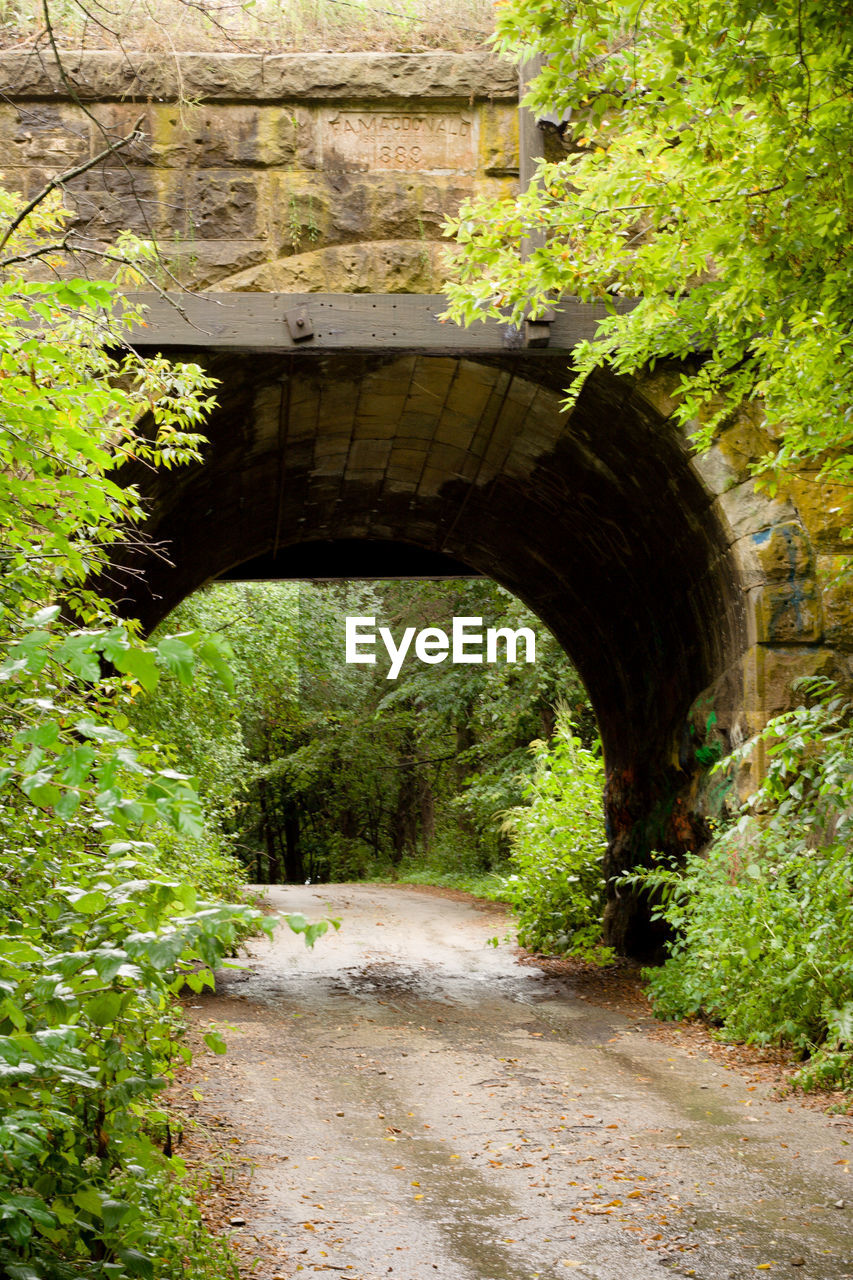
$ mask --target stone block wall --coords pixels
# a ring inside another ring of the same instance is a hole
[[[175,58],[88,53],[68,56],[65,71],[77,97],[75,102],[49,62],[29,53],[0,55],[0,148],[2,183],[31,197],[50,177],[92,158],[112,142],[139,129],[141,138],[66,185],[76,231],[101,244],[125,228],[157,241],[179,281],[196,288],[275,291],[436,292],[443,280],[441,226],[468,195],[511,193],[518,176],[517,73],[487,55],[181,55]]]
[[[783,479],[775,491],[756,489],[753,462],[767,453],[772,443],[757,427],[754,412],[747,407],[721,433],[711,450],[693,456],[692,467],[701,479],[724,531],[737,573],[746,622],[744,646],[727,670],[697,698],[689,714],[695,742],[726,752],[760,731],[771,718],[802,701],[796,682],[815,675],[828,678],[853,691],[853,575],[844,530],[853,526],[853,496],[847,488],[821,480],[816,469]],[[675,380],[664,374],[641,382],[641,394],[667,416],[675,405],[669,394]],[[741,796],[752,790],[765,765],[764,749],[760,747],[738,781]]]

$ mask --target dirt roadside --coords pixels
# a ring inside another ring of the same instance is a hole
[[[853,1123],[772,1096],[782,1077],[772,1063],[732,1061],[691,1029],[665,1028],[651,1018],[630,970],[597,982],[566,967],[523,963],[510,945],[486,945],[506,932],[505,917],[493,905],[406,887],[340,885],[273,889],[275,908],[341,916],[343,927],[310,952],[285,929],[218,980],[218,994],[192,1000],[188,1015],[198,1036],[214,1023],[229,1041],[225,1059],[201,1051],[191,1077],[180,1079],[173,1096],[181,1111],[203,1122],[206,1137],[188,1136],[184,1149],[208,1160],[210,1212],[240,1246],[248,1274],[264,1280],[301,1273],[404,1280],[548,1280],[574,1272],[591,1280],[649,1280],[664,1268],[709,1280],[737,1280],[763,1271],[833,1280],[852,1277]]]

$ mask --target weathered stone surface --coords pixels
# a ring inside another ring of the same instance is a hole
[[[753,402],[745,402],[737,413],[716,436],[716,447],[722,451],[742,479],[752,475],[752,467],[755,461],[767,454],[772,448],[772,441],[762,425],[762,412],[760,406]]]
[[[695,455],[693,465],[711,495],[718,496],[742,482],[743,477],[723,451],[716,445],[710,449]]]
[[[802,524],[794,520],[759,530],[750,536],[755,557],[766,580],[773,583],[790,583],[813,577],[815,572],[815,559],[811,541]]]
[[[239,291],[393,293],[428,293],[437,291],[443,278],[441,263],[445,251],[443,245],[419,241],[381,241],[322,248],[271,261],[220,281],[220,286]]]
[[[91,152],[90,123],[78,109],[65,104],[45,103],[33,103],[19,108],[5,103],[0,106],[0,144],[3,167],[43,168],[54,173],[61,172],[88,158]]]
[[[808,597],[813,592],[816,571],[815,554],[810,536],[800,521],[788,521],[746,532],[732,544],[731,552],[737,566],[743,590],[748,592],[769,585],[775,590],[784,586],[795,592],[801,585]],[[761,508],[755,508],[760,522],[766,517]]]
[[[849,555],[818,555],[817,560],[818,577],[821,584],[824,616],[824,631],[826,643],[834,648],[853,653],[853,575],[851,571]]]
[[[851,662],[848,657],[824,646],[772,647],[758,644],[749,650],[745,664],[744,691],[744,715],[748,736],[752,736],[763,728],[769,718],[797,705],[799,699],[793,684],[800,678],[818,675],[834,678],[851,678]]]
[[[843,530],[853,527],[853,497],[849,488],[842,485],[831,483],[814,475],[802,474],[790,481],[790,490],[803,522],[807,528],[818,550],[825,553],[841,553],[850,547],[843,535]]]
[[[479,117],[479,164],[486,175],[494,177],[517,177],[519,161],[518,124],[518,113],[515,105],[495,103],[482,108]]]
[[[260,239],[183,239],[175,238],[160,246],[162,256],[174,278],[181,283],[192,283],[195,289],[225,288],[229,278],[264,264],[270,256],[269,241]]]
[[[472,171],[476,168],[478,145],[478,116],[469,108],[424,108],[407,103],[403,106],[326,108],[319,113],[318,125],[321,139],[322,167],[326,171],[426,173],[448,171]]]
[[[242,239],[259,238],[266,229],[262,216],[258,187],[251,174],[238,169],[221,171],[215,170],[191,171],[186,175],[181,202],[184,224],[187,233],[201,239]]]
[[[674,412],[677,406],[676,394],[678,382],[678,372],[663,364],[654,371],[649,371],[641,375],[638,380],[638,393],[664,418],[669,418]]]
[[[741,745],[745,738],[745,724],[742,717],[743,685],[743,670],[740,662],[733,662],[722,673],[692,704],[687,717],[687,740],[684,750],[696,756],[705,747],[705,761],[699,756],[699,763],[713,763],[734,748]]]
[[[753,480],[746,480],[719,495],[718,504],[730,527],[734,540],[748,534],[752,534],[775,525],[797,520],[797,511],[791,502],[784,499],[772,500],[756,492]]]
[[[360,53],[329,55],[315,54],[306,56],[282,55],[265,58],[263,68],[263,92],[274,98],[293,96],[335,98],[357,97],[387,99],[453,99],[469,101],[480,99],[517,99],[518,75],[516,66],[482,51],[459,54],[414,54]]]
[[[175,231],[183,231],[183,224],[175,215],[184,208],[183,175],[176,171],[155,171],[149,168],[122,168],[116,167],[92,169],[65,185],[66,202],[77,214],[72,225],[90,237],[113,238],[123,230],[129,229],[144,237],[173,235]],[[31,179],[41,181],[49,175],[30,170]]]
[[[173,57],[131,52],[125,57],[103,51],[68,53],[63,67],[83,100],[230,101],[280,102],[289,98],[321,100],[338,99],[374,99],[382,101],[411,98],[467,101],[499,99],[516,100],[518,83],[516,67],[487,53],[472,52],[459,54],[323,53],[283,55],[243,54],[180,54]],[[62,96],[63,86],[51,58],[32,50],[0,53],[0,93],[13,98]]]
[[[752,643],[777,645],[814,644],[821,640],[823,633],[823,618],[820,593],[814,578],[802,578],[787,582],[771,582],[747,591],[749,627],[748,636]]]
[[[252,55],[144,59],[133,65],[109,54],[69,57],[68,74],[78,77],[92,107],[62,100],[63,91],[34,54],[0,58],[0,73],[19,85],[19,102],[0,109],[0,141],[8,143],[7,185],[31,194],[59,170],[93,157],[109,143],[139,129],[142,136],[107,163],[95,165],[68,187],[75,229],[106,242],[124,228],[159,239],[164,257],[178,266],[181,282],[188,286],[227,282],[237,289],[437,291],[444,277],[438,248],[444,223],[467,197],[511,194],[517,144],[514,105],[497,100],[501,85],[515,94],[515,78],[484,56],[326,55],[265,60]],[[217,245],[243,245],[229,269]],[[169,85],[169,77],[179,77],[186,100],[178,101]],[[325,253],[326,249],[346,243],[361,247],[350,253]],[[39,94],[53,95],[49,101],[32,101]]]
[[[175,106],[157,106],[151,109],[151,158],[154,163],[166,166],[209,168],[248,168],[292,165],[306,148],[313,123],[308,113],[295,107],[281,109],[241,104],[194,104],[179,109]]]

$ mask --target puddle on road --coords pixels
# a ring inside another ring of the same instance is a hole
[[[344,996],[366,1001],[405,1001],[414,1005],[424,1002],[435,1002],[461,1006],[478,1006],[486,996],[497,995],[509,1001],[532,1004],[552,998],[551,979],[535,970],[520,969],[508,974],[457,972],[427,964],[418,968],[402,965],[394,961],[368,960],[361,964],[347,966],[330,974],[293,970],[277,971],[261,963],[217,973],[217,991],[224,994],[233,988],[248,999],[268,1005],[303,999],[313,1003],[326,997]]]

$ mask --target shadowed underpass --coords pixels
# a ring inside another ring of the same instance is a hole
[[[666,1273],[716,1280],[744,1280],[760,1272],[834,1280],[853,1276],[849,1163],[853,1124],[770,1099],[764,1086],[751,1087],[738,1072],[649,1037],[651,1018],[633,1018],[583,999],[570,983],[518,964],[511,947],[486,945],[507,929],[501,912],[411,889],[341,886],[272,888],[268,894],[276,908],[343,916],[341,933],[323,938],[312,953],[283,928],[272,943],[253,944],[251,959],[220,975],[217,995],[193,1000],[190,1018],[204,1030],[214,1020],[229,1040],[227,1058],[199,1060],[200,1114],[229,1126],[256,1167],[244,1226],[233,1228],[262,1259],[254,1275],[339,1274],[362,1280],[420,1280],[435,1273],[445,1280],[555,1280],[573,1273],[591,1280],[657,1280]]]
[[[398,574],[475,572],[489,576],[514,593],[543,620],[568,653],[586,685],[598,719],[607,765],[608,877],[641,863],[652,849],[673,854],[704,844],[706,804],[701,792],[708,723],[723,749],[744,735],[743,665],[750,655],[740,560],[712,494],[704,488],[681,436],[644,395],[627,381],[603,374],[591,380],[571,414],[563,409],[566,352],[557,350],[459,354],[353,350],[204,352],[173,349],[172,355],[201,358],[218,384],[217,405],[204,429],[209,441],[202,464],[159,475],[133,474],[152,509],[144,533],[166,552],[135,561],[145,577],[126,579],[126,609],[151,627],[204,582],[223,577],[368,576],[380,567]],[[630,954],[648,956],[660,942],[644,905],[625,892],[610,901],[605,924],[611,943]]]

